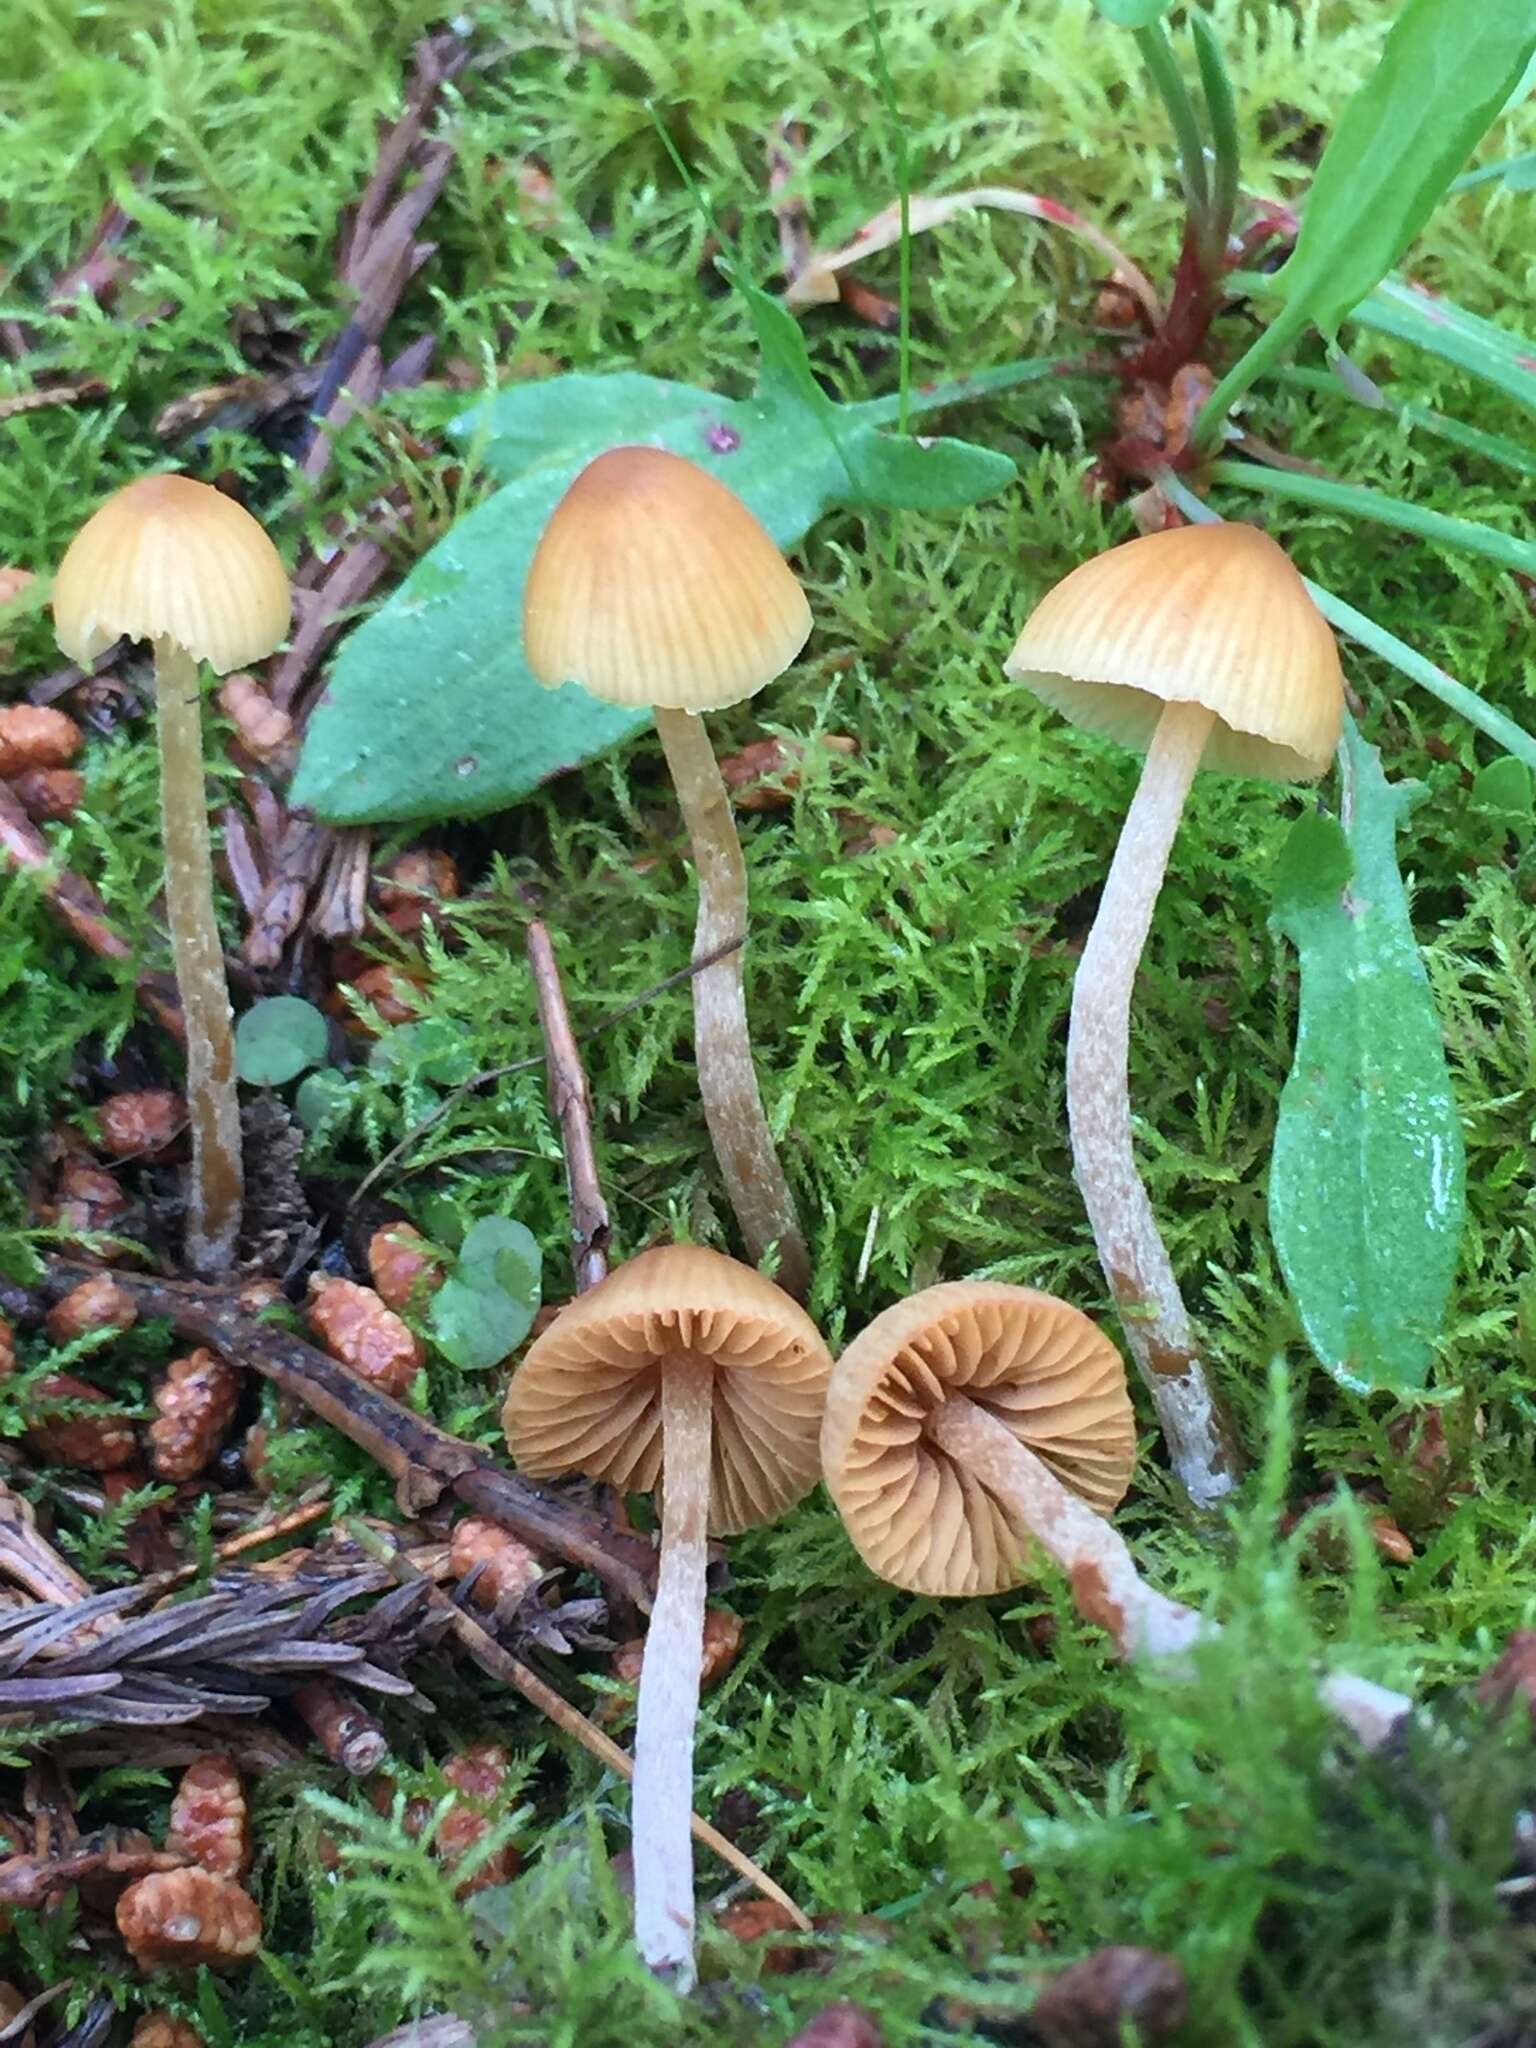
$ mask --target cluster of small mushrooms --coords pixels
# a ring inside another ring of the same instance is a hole
[[[708,1541],[780,1516],[822,1479],[871,1569],[923,1595],[988,1595],[1019,1583],[1048,1555],[1067,1571],[1077,1603],[1131,1657],[1181,1657],[1211,1625],[1145,1585],[1108,1518],[1128,1487],[1136,1451],[1136,1423],[1119,1352],[1087,1314],[1054,1296],[987,1280],[941,1284],[887,1309],[834,1361],[807,1311],[811,1260],[759,1093],[748,1033],[740,945],[747,932],[747,874],[727,794],[701,713],[745,701],[790,665],[811,632],[808,602],[775,545],[743,503],[709,471],[657,447],[621,446],[582,470],[552,514],[523,593],[526,654],[539,680],[653,710],[698,871],[694,1053],[708,1130],[751,1264],[692,1246],[655,1247],[570,1302],[529,1348],[507,1396],[503,1423],[516,1462],[533,1477],[575,1474],[660,1498],[659,1578],[639,1688],[633,1805],[636,1940],[646,1961],[684,1990],[693,1984],[692,1748],[699,1693]],[[1067,1054],[1073,1156],[1112,1301],[1163,1428],[1173,1470],[1201,1507],[1233,1485],[1237,1452],[1208,1379],[1132,1153],[1126,1055],[1131,988],[1185,797],[1198,767],[1276,780],[1318,777],[1331,761],[1341,727],[1342,679],[1333,638],[1281,548],[1256,528],[1218,524],[1161,532],[1114,549],[1072,572],[1034,611],[1005,669],[1075,722],[1147,755],[1076,978]],[[131,485],[96,513],[69,551],[54,588],[60,643],[83,662],[124,633],[153,642],[158,668],[169,912],[187,1021],[194,1127],[189,1258],[205,1274],[227,1266],[239,1204],[239,1154],[227,999],[213,910],[197,706],[199,662],[222,671],[268,653],[287,629],[289,589],[257,524],[211,489],[171,476]],[[1366,1740],[1378,1740],[1407,1703],[1345,1673],[1322,1685],[1323,1698]]]

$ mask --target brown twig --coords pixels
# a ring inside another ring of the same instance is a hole
[[[631,1782],[635,1765],[626,1752],[523,1663],[506,1651],[473,1616],[434,1587],[429,1598],[446,1610],[447,1623],[476,1662],[491,1675],[513,1687],[607,1767]],[[802,1932],[811,1932],[811,1923],[783,1890],[765,1872],[708,1822],[696,1814],[691,1817],[692,1836],[788,1914],[794,1926]],[[357,1529],[358,1540],[405,1585],[420,1576],[398,1550],[391,1550],[372,1530]]]
[[[317,586],[308,591],[298,624],[287,651],[278,658],[269,680],[269,695],[280,709],[291,710],[300,691],[353,608],[365,601],[388,568],[388,557],[380,540],[357,534],[329,566]]]
[[[609,1213],[602,1192],[593,1144],[590,1091],[566,1005],[562,980],[548,929],[540,919],[528,925],[525,940],[541,1028],[545,1039],[550,1099],[561,1133],[566,1172],[575,1288],[579,1294],[602,1280],[608,1271],[607,1251],[611,1234]]]
[[[348,1205],[349,1215],[371,1189],[423,1135],[452,1110],[467,1095],[507,1077],[546,1064],[542,1054],[482,1070],[456,1086],[428,1115],[419,1121],[366,1175],[354,1192]],[[747,943],[744,935],[735,937],[666,977],[573,1036],[578,1044],[603,1032],[656,997],[684,983]]]
[[[100,958],[130,964],[134,957],[131,947],[111,921],[105,904],[90,884],[68,870],[57,869],[50,846],[7,785],[0,783],[0,855],[14,870],[29,869],[38,875],[43,895],[57,917],[77,939]],[[164,1028],[178,1038],[184,1037],[184,1022],[171,977],[141,970],[134,979],[142,1001]]]
[[[497,1465],[485,1451],[454,1437],[354,1376],[343,1364],[277,1325],[252,1315],[216,1289],[119,1271],[112,1276],[135,1303],[141,1319],[167,1318],[179,1335],[190,1336],[272,1381],[367,1452],[396,1483],[397,1498],[405,1513],[418,1513],[448,1492],[501,1522],[536,1551],[587,1569],[645,1608],[649,1606],[655,1571],[654,1552],[643,1538],[615,1530],[601,1518]],[[66,1260],[51,1261],[43,1290],[54,1300],[96,1273],[95,1268]]]
[[[241,952],[248,966],[260,970],[276,967],[288,939],[302,921],[311,887],[323,867],[330,838],[328,830],[303,812],[288,816],[278,841],[272,868]]]
[[[377,1770],[389,1752],[387,1738],[381,1723],[354,1695],[337,1682],[321,1679],[297,1688],[289,1701],[316,1738],[327,1759],[354,1777],[367,1777]]]

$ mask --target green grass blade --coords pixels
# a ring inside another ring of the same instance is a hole
[[[1345,317],[1354,324],[1396,340],[1408,342],[1498,388],[1532,410],[1536,410],[1536,342],[1471,314],[1447,298],[1434,296],[1396,275],[1387,278]],[[1234,292],[1261,297],[1276,292],[1276,279],[1267,273],[1233,272],[1228,281]]]
[[[1379,408],[1360,398],[1331,371],[1286,365],[1276,373],[1276,382],[1288,387],[1334,397],[1350,398],[1372,410],[1387,412],[1409,429],[1421,430],[1523,475],[1536,477],[1536,451],[1505,436],[1472,427],[1451,416],[1384,390]]]
[[[1536,770],[1536,739],[1515,722],[1381,625],[1308,578],[1307,589],[1326,618],[1339,630],[1383,659],[1408,679],[1420,685],[1519,760]]]
[[[1343,513],[1486,557],[1521,573],[1536,576],[1536,544],[1481,524],[1430,510],[1363,487],[1293,471],[1264,468],[1254,463],[1225,460],[1213,464],[1207,474],[1216,482]]]

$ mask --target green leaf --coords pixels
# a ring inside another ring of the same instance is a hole
[[[1505,757],[1484,766],[1475,777],[1470,795],[1472,805],[1489,816],[1501,829],[1514,835],[1523,847],[1536,823],[1536,787],[1529,767],[1521,760]]]
[[[1295,825],[1277,867],[1273,921],[1300,954],[1301,992],[1295,1059],[1281,1098],[1272,1162],[1268,1213],[1277,1253],[1308,1341],[1333,1377],[1354,1390],[1411,1393],[1424,1386],[1454,1276],[1464,1216],[1464,1146],[1435,1009],[1412,929],[1394,845],[1399,821],[1423,793],[1420,784],[1388,785],[1376,753],[1347,721],[1341,755],[1346,822],[1312,814]]]
[[[1209,465],[1208,480],[1351,515],[1486,557],[1527,576],[1536,576],[1536,542],[1368,488],[1302,472],[1271,468],[1256,462],[1224,460]]]
[[[1283,302],[1274,319],[1220,382],[1197,420],[1196,443],[1208,448],[1235,402],[1312,323],[1333,341],[1341,321],[1373,292],[1414,239],[1481,137],[1502,110],[1536,52],[1536,22],[1529,0],[1407,0],[1388,33],[1377,67],[1348,102],[1318,165],[1293,251],[1271,282]]]
[[[324,1068],[307,1075],[298,1088],[294,1100],[294,1111],[306,1131],[316,1131],[347,1108],[353,1096],[353,1084],[335,1068]]]
[[[328,1051],[328,1026],[322,1013],[309,1002],[289,995],[258,1000],[238,1021],[235,1034],[236,1067],[239,1078],[250,1085],[280,1086],[326,1059]]]
[[[449,1360],[467,1371],[485,1369],[500,1363],[525,1339],[541,1300],[541,1256],[537,1242],[525,1226],[510,1218],[489,1217],[476,1222],[467,1232],[452,1271],[432,1300],[429,1323],[434,1342]]]
[[[1347,315],[1351,323],[1416,346],[1502,390],[1530,409],[1536,409],[1536,341],[1471,313],[1451,301],[1395,275],[1386,278]],[[1233,272],[1227,281],[1233,291],[1261,298],[1276,291],[1278,276],[1265,273]]]
[[[1499,114],[1536,49],[1536,25],[1529,0],[1407,0],[1388,33],[1378,65],[1346,105],[1319,164],[1308,195],[1296,248],[1276,277],[1291,321],[1315,323],[1332,338],[1341,319],[1380,282],[1418,233],[1485,131]]]
[[[1171,0],[1094,0],[1095,7],[1102,16],[1118,26],[1133,29],[1148,27],[1157,22],[1171,4]]]
[[[735,489],[786,551],[836,502],[923,511],[963,506],[1006,486],[1016,472],[1007,457],[954,440],[887,439],[879,431],[884,405],[836,405],[816,384],[799,327],[787,310],[753,287],[741,287],[763,352],[758,390],[744,401],[627,372],[610,377],[575,375],[514,387],[455,422],[454,435],[504,481],[503,488],[457,523],[384,606],[347,638],[310,726],[290,799],[334,823],[464,816],[507,808],[554,775],[594,758],[648,727],[649,712],[604,705],[573,684],[546,691],[529,674],[522,653],[522,590],[533,549],[555,505],[578,470],[601,451],[625,440],[654,443],[695,460]],[[1007,379],[1027,382],[1032,364]]]

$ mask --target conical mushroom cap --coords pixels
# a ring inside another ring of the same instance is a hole
[[[832,1359],[818,1331],[800,1306],[754,1270],[708,1249],[679,1246],[643,1252],[567,1305],[533,1344],[514,1378],[502,1413],[507,1439],[520,1469],[536,1479],[578,1472],[628,1491],[651,1492],[664,1480],[660,1387],[669,1359],[706,1361],[715,1367],[710,1528],[721,1536],[773,1519],[809,1492],[819,1476],[819,1428]]]
[[[1018,1583],[1027,1573],[1032,1543],[1029,1531],[925,1432],[925,1418],[953,1397],[968,1398],[1001,1422],[1067,1486],[1101,1514],[1108,1514],[1125,1493],[1134,1464],[1136,1433],[1123,1364],[1114,1346],[1083,1313],[1052,1295],[997,1282],[961,1282],[936,1285],[881,1313],[840,1356],[828,1391],[822,1435],[823,1476],[854,1543],[873,1571],[894,1584],[929,1595],[987,1595]]]
[[[1132,540],[1083,563],[1052,589],[1034,610],[1005,665],[1006,672],[1080,726],[1145,752],[1166,703],[1195,702],[1217,714],[1202,767],[1275,780],[1313,779],[1327,770],[1337,746],[1342,718],[1343,679],[1333,635],[1282,548],[1257,527],[1232,522],[1186,526]]]
[[[117,492],[91,516],[69,547],[55,577],[52,599],[57,641],[70,660],[87,667],[120,637],[170,641],[221,674],[264,658],[286,637],[292,607],[287,574],[268,536],[253,517],[223,493],[183,476],[167,474],[144,478]]]
[[[530,565],[524,596],[524,641],[529,666],[539,681],[553,687],[573,680],[601,699],[623,705],[700,711],[734,704],[754,694],[791,664],[809,636],[812,621],[805,595],[774,542],[741,500],[711,474],[683,458],[649,446],[623,446],[599,456],[576,477],[552,515]]]

